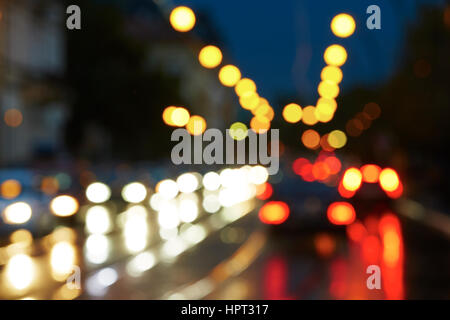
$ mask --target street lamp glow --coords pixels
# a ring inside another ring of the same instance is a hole
[[[231,65],[227,65],[223,67],[222,67],[219,72],[219,79],[220,81],[224,86],[231,87],[235,86],[237,82],[241,79],[241,73],[239,69],[235,66]]]
[[[211,69],[215,68],[221,64],[223,57],[221,50],[217,47],[216,46],[208,45],[201,49],[200,53],[199,54],[199,61],[202,66],[206,68]]]
[[[194,26],[196,22],[196,18],[194,12],[189,8],[185,6],[179,6],[172,10],[171,14],[170,15],[170,22],[173,28],[177,31],[182,32],[186,32],[191,30]]]
[[[284,119],[289,123],[297,123],[301,120],[303,113],[302,108],[297,104],[292,103],[285,106],[282,114]]]
[[[331,29],[333,33],[337,36],[342,38],[346,38],[350,36],[354,33],[356,28],[356,24],[354,19],[351,15],[343,13],[334,17],[331,23]]]
[[[324,57],[325,62],[329,65],[340,67],[341,66],[346,62],[347,58],[347,52],[344,47],[335,44],[330,46],[325,50]]]
[[[242,96],[256,92],[257,87],[256,86],[255,82],[253,80],[246,78],[242,78],[242,79],[238,81],[235,87],[235,91],[237,95],[241,97]]]
[[[182,127],[186,125],[188,123],[190,116],[188,110],[182,107],[179,107],[174,109],[171,114],[171,123],[178,127]]]

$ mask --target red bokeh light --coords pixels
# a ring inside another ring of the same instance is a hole
[[[273,188],[271,184],[267,182],[265,183],[257,186],[256,189],[256,197],[261,200],[267,200],[272,196],[273,192]]]

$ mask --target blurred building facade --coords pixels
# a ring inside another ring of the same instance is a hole
[[[63,100],[61,80],[63,78],[65,61],[65,10],[59,1],[53,0],[38,1],[32,0],[0,0],[0,109],[1,113],[0,134],[0,161],[1,165],[27,163],[38,153],[43,153],[53,152],[62,145],[61,128],[67,115],[68,109]]]

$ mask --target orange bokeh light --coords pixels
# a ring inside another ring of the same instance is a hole
[[[13,199],[20,195],[22,188],[20,182],[16,180],[11,179],[3,182],[0,187],[0,192],[2,197],[8,199]]]
[[[336,248],[336,243],[335,238],[330,235],[326,233],[321,233],[317,235],[316,235],[314,239],[314,242],[315,248],[318,254],[322,257],[328,257],[333,254]]]
[[[333,202],[328,208],[327,212],[327,216],[329,220],[332,224],[339,225],[348,225],[354,222],[355,218],[356,218],[356,214],[355,210],[351,204],[347,202]]]
[[[187,131],[192,135],[200,135],[204,133],[206,129],[207,126],[206,121],[203,117],[195,115],[195,116],[190,117],[190,118],[186,126]]]
[[[314,130],[310,129],[310,130],[305,131],[302,136],[301,139],[304,145],[309,149],[316,149],[319,147],[320,141],[320,135]]]
[[[266,224],[279,225],[286,221],[289,216],[290,211],[289,207],[286,203],[279,201],[272,201],[267,203],[260,209],[259,213],[259,217],[262,222]]]
[[[312,170],[312,173],[315,179],[320,180],[322,181],[327,179],[329,177],[330,173],[330,169],[326,163],[321,161],[314,163]]]
[[[369,164],[362,167],[361,168],[361,172],[363,177],[363,181],[367,183],[376,183],[378,182],[381,169],[378,165]]]

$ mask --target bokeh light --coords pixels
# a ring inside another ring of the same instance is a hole
[[[253,80],[246,78],[241,78],[237,83],[235,87],[235,91],[238,96],[240,97],[248,95],[252,93],[256,92],[257,88],[255,83]]]
[[[206,190],[213,191],[218,190],[221,184],[220,181],[220,177],[218,173],[214,172],[209,172],[205,174],[203,178],[203,185]]]
[[[356,168],[350,168],[345,171],[342,181],[343,185],[346,189],[350,191],[354,191],[358,190],[361,186],[362,182],[362,176],[361,171]]]
[[[330,146],[336,149],[338,149],[342,148],[346,145],[347,141],[347,137],[346,137],[345,133],[339,130],[335,130],[328,134],[328,142]]]
[[[185,32],[189,31],[194,27],[196,20],[196,18],[194,12],[189,8],[185,6],[179,6],[172,10],[172,11],[169,18],[172,26],[175,30],[181,32]]]
[[[259,134],[262,134],[266,132],[270,129],[270,123],[271,122],[267,121],[268,122],[262,121],[256,117],[253,117],[250,122],[250,126],[253,131]]]
[[[318,92],[320,96],[329,99],[333,99],[337,97],[339,93],[339,88],[336,83],[327,80],[321,82],[318,87]]]
[[[347,52],[344,47],[335,44],[330,46],[329,46],[326,50],[324,54],[324,59],[325,61],[328,65],[340,67],[341,66],[346,62],[347,58]]]
[[[74,215],[78,210],[79,206],[78,202],[74,197],[66,195],[56,196],[50,203],[50,208],[53,214],[60,217],[66,217]]]
[[[28,204],[24,202],[17,202],[12,204],[11,204],[6,207],[3,212],[3,219],[5,223],[10,224],[22,224],[30,220],[30,219],[32,215],[32,209],[29,204]]]
[[[322,70],[321,75],[322,82],[323,81],[328,81],[333,83],[338,84],[342,81],[343,77],[343,74],[340,68],[335,66],[327,66]]]
[[[122,197],[126,202],[133,203],[139,203],[143,201],[146,198],[147,194],[147,190],[145,186],[141,183],[137,182],[133,182],[128,184],[124,186],[121,193]]]
[[[179,192],[178,185],[176,182],[170,179],[166,179],[159,182],[156,187],[156,192],[161,195],[164,199],[169,200],[175,198]]]
[[[241,79],[241,73],[239,69],[236,66],[232,65],[227,65],[223,67],[222,67],[219,72],[219,79],[220,81],[224,86],[231,87],[235,86],[237,82]]]
[[[255,92],[247,92],[247,94],[243,95],[239,98],[239,102],[242,107],[243,108],[247,110],[253,110],[258,109],[256,108],[260,106],[260,99],[259,95]]]
[[[221,64],[223,56],[221,50],[217,47],[212,45],[208,45],[201,49],[200,53],[199,54],[199,61],[202,66],[206,68],[211,69],[215,68]]]
[[[348,225],[354,222],[356,217],[356,213],[354,207],[350,203],[344,202],[336,202],[331,204],[328,208],[327,212],[327,216],[329,220],[332,224],[339,225]]]
[[[302,134],[302,136],[301,138],[303,145],[309,149],[316,149],[319,147],[320,139],[320,135],[314,130],[311,129],[306,131]]]
[[[89,185],[86,190],[86,197],[90,202],[97,203],[101,203],[105,202],[109,200],[111,196],[111,192],[110,187],[105,184],[100,182],[96,182]]]
[[[395,170],[394,170],[390,168],[385,168],[387,169],[382,170],[379,176],[379,182],[381,187],[384,191],[391,192],[395,191],[400,185],[400,181],[398,175]]]
[[[343,14],[339,14],[332,19],[331,25],[331,29],[334,35],[338,36],[336,37],[346,38],[350,36],[354,33],[356,26],[355,20],[352,16],[348,14],[342,13]]]
[[[191,117],[186,125],[187,132],[188,131],[191,135],[195,135],[195,136],[203,134],[205,131],[207,126],[206,121],[203,117],[196,115],[195,115]]]
[[[292,123],[296,123],[300,121],[302,117],[303,112],[301,107],[298,104],[292,103],[285,106],[282,113],[283,117],[287,122]]]
[[[261,200],[267,200],[272,196],[273,192],[273,188],[271,184],[267,182],[266,183],[258,185],[256,189],[256,197]]]
[[[9,285],[13,288],[20,291],[25,289],[29,287],[32,283],[34,279],[36,272],[36,267],[32,259],[28,255],[24,254],[19,254],[12,256],[6,265],[5,269],[5,273],[6,279]]]
[[[199,182],[196,175],[192,173],[184,173],[178,177],[176,181],[178,188],[179,191],[183,193],[191,193],[198,189],[199,187]]]
[[[8,199],[13,199],[19,196],[21,192],[22,188],[20,182],[16,180],[12,179],[3,182],[0,186],[0,194],[3,198]]]
[[[302,120],[304,124],[312,126],[313,125],[317,124],[318,120],[316,116],[316,111],[314,106],[308,106],[303,109],[303,111]]]
[[[286,221],[289,216],[290,212],[289,206],[285,203],[280,201],[271,201],[262,206],[259,212],[259,217],[262,222],[266,224],[279,225]]]
[[[362,167],[361,168],[361,172],[363,177],[363,181],[367,183],[376,183],[378,182],[381,169],[378,165],[369,164]]]
[[[230,126],[229,133],[232,138],[239,141],[244,139],[246,138],[248,134],[248,130],[247,126],[243,123],[239,122],[235,122]]]
[[[174,124],[172,121],[172,114],[176,109],[176,107],[172,106],[170,106],[164,109],[162,117],[163,117],[163,121],[168,125],[170,126],[174,126]]]
[[[22,124],[23,120],[23,116],[21,111],[17,109],[10,109],[6,111],[4,115],[4,120],[6,125],[12,127],[18,127]]]
[[[182,107],[174,108],[176,109],[171,112],[171,124],[172,122],[174,126],[181,127],[185,126],[188,122],[190,118],[190,114],[189,114],[188,110]]]

